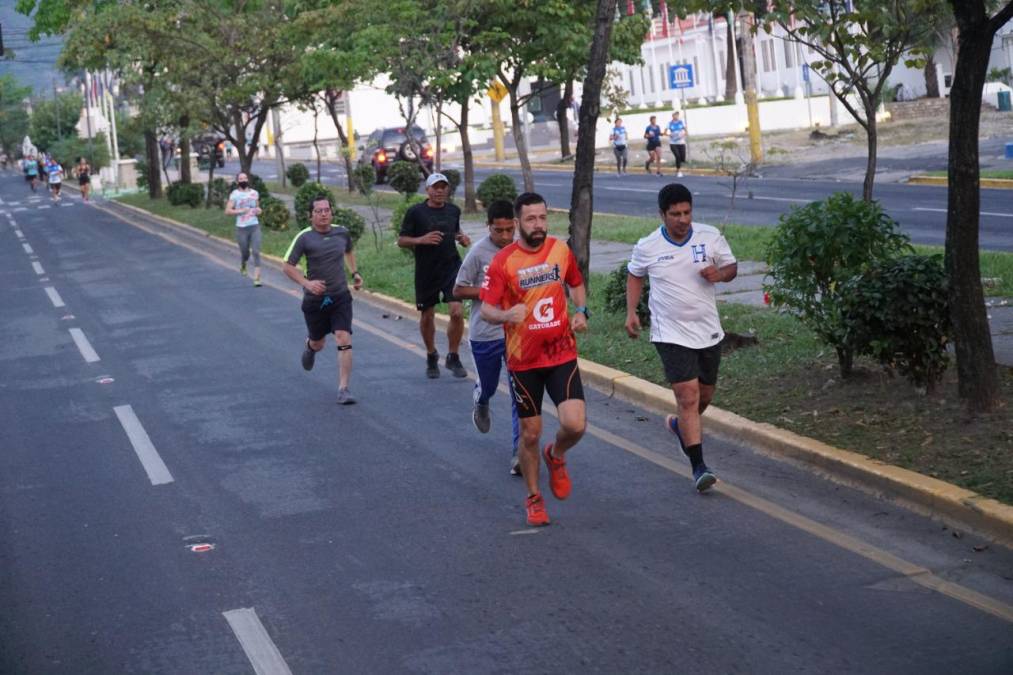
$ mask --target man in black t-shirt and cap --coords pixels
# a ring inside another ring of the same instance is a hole
[[[427,352],[427,376],[434,379],[440,376],[438,352],[435,343],[435,306],[441,302],[448,303],[450,319],[447,331],[448,349],[445,366],[456,377],[466,377],[467,373],[462,364],[458,352],[464,328],[462,303],[453,296],[453,289],[461,262],[456,243],[466,247],[470,245],[470,238],[460,230],[460,209],[449,201],[449,181],[442,173],[433,173],[426,180],[427,200],[409,208],[404,217],[397,242],[399,247],[413,249],[415,260],[415,282],[416,306],[421,311],[420,330]]]

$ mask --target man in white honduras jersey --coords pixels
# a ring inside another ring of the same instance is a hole
[[[717,310],[714,283],[732,281],[737,276],[737,262],[721,232],[712,226],[692,222],[692,194],[684,185],[672,183],[659,191],[658,202],[663,223],[660,228],[637,242],[628,265],[626,330],[631,338],[637,338],[641,327],[636,311],[646,276],[650,282],[649,308],[651,317],[650,336],[658,352],[678,405],[678,415],[668,415],[665,426],[677,437],[684,452],[691,461],[696,490],[703,492],[715,484],[716,478],[703,461],[701,415],[712,400],[715,391],[721,354],[720,345],[724,335]]]

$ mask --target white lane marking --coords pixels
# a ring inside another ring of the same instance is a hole
[[[604,187],[598,188],[600,189],[610,191],[631,192],[635,192],[657,194],[658,191],[653,189],[641,189],[637,188],[617,187]]]
[[[60,205],[63,207],[72,207],[75,205],[71,203],[64,203]]]
[[[987,216],[1013,218],[1013,214],[1009,213],[988,212],[980,211],[978,215]],[[946,213],[947,209],[943,208],[921,207],[913,207],[912,210],[917,211],[922,211]]]
[[[31,246],[27,243],[23,243],[23,248],[27,254],[32,254],[35,252],[34,251]]]
[[[153,445],[147,433],[130,405],[114,406],[114,410],[150,480],[153,485],[172,483],[174,479]]]
[[[27,207],[19,207],[12,210],[15,212],[20,212],[29,210],[27,208]]]
[[[750,199],[759,200],[776,201],[781,202],[804,203],[809,203],[814,200],[807,199],[791,198],[774,197],[764,196],[754,196]]]
[[[52,303],[57,308],[66,306],[61,297],[54,287],[50,286],[44,287],[44,289]]]
[[[41,210],[45,209],[49,209],[51,205],[39,205],[37,208]]]
[[[222,612],[225,617],[252,665],[257,675],[291,675],[291,671],[257,615],[254,608],[244,608]]]
[[[542,530],[538,529],[526,529],[524,530],[511,531],[509,534],[514,536],[519,535],[533,535],[537,534]]]
[[[78,348],[84,359],[87,363],[92,363],[101,360],[83,332],[80,328],[71,328],[69,331],[73,340]]]
[[[32,263],[33,268],[37,275],[41,275],[45,274],[44,270],[40,263],[34,260]]]
[[[24,239],[24,235],[22,231],[19,229],[15,228],[15,232],[16,236],[20,239]]]

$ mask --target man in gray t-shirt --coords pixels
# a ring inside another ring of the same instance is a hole
[[[338,403],[345,405],[356,403],[348,387],[352,365],[351,345],[352,321],[352,300],[346,277],[346,264],[353,279],[353,289],[360,290],[363,280],[356,268],[356,260],[349,231],[343,227],[332,227],[332,211],[327,196],[321,196],[312,200],[310,218],[311,226],[296,234],[285,256],[284,271],[287,276],[305,289],[302,308],[308,332],[306,345],[302,355],[302,366],[307,371],[313,368],[316,353],[324,347],[327,334],[333,333],[337,345],[339,368],[339,384]],[[307,262],[305,276],[298,266],[304,256]]]
[[[505,356],[505,338],[503,327],[485,322],[480,315],[481,302],[479,295],[486,272],[494,257],[506,246],[513,242],[515,229],[513,205],[506,201],[495,201],[488,207],[487,218],[489,234],[473,246],[462,263],[456,279],[453,294],[455,298],[471,300],[469,327],[469,339],[478,377],[475,384],[474,395],[473,424],[482,433],[488,433],[491,424],[489,408],[489,401],[495,392],[499,382],[501,369]],[[519,438],[519,426],[516,405],[511,391],[513,442],[513,456],[510,471],[512,475],[521,475],[516,455]]]

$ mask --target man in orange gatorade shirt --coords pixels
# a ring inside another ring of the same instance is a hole
[[[515,200],[515,216],[521,238],[500,251],[489,266],[480,295],[482,319],[505,327],[507,365],[514,389],[521,429],[520,462],[528,493],[526,504],[528,525],[536,526],[549,525],[549,520],[539,488],[539,444],[542,430],[541,403],[546,390],[557,407],[560,422],[555,441],[543,447],[542,456],[548,468],[550,488],[556,499],[565,500],[572,490],[563,455],[577,443],[585,431],[586,421],[585,403],[577,361],[575,331],[586,331],[588,318],[584,282],[573,254],[564,242],[547,235],[547,207],[544,199],[536,193],[524,193]],[[576,306],[573,318],[569,317],[564,282]]]

